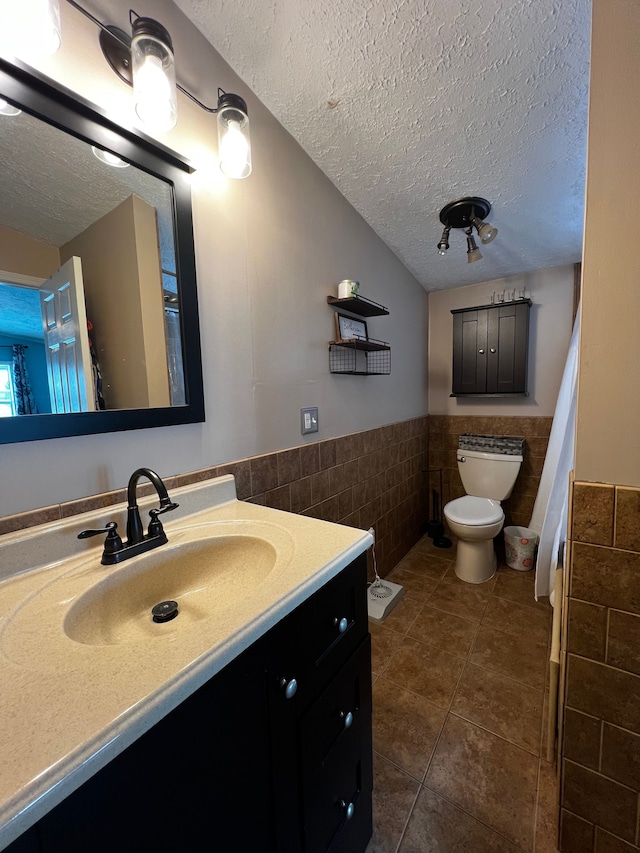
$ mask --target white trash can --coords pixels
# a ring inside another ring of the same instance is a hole
[[[535,551],[538,541],[538,535],[532,530],[524,527],[516,526],[509,526],[504,528],[504,534],[506,561],[508,566],[516,570],[523,571],[527,571],[533,568]]]

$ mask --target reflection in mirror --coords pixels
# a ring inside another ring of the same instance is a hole
[[[0,150],[10,167],[0,173],[0,335],[3,356],[17,343],[29,347],[24,363],[39,413],[184,405],[173,228],[171,187],[167,183],[115,157],[112,166],[94,156],[92,146],[23,112],[16,116],[0,116]]]
[[[49,87],[48,83],[0,60],[0,96],[21,109],[0,114],[0,149],[5,167],[0,172],[0,404],[0,442],[203,420],[202,393],[190,202],[186,166],[173,154],[114,126],[85,103]],[[7,418],[33,425],[32,435],[9,429]]]

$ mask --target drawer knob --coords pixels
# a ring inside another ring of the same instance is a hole
[[[496,352],[496,348],[490,348],[490,352],[493,354],[497,353]]]
[[[280,685],[284,692],[285,698],[290,699],[294,697],[297,691],[298,684],[296,679],[294,678],[288,681],[286,678],[281,678]]]
[[[350,728],[353,722],[353,713],[350,711],[346,713],[340,710],[339,716],[344,722],[344,728],[346,729]]]
[[[343,634],[347,630],[348,626],[348,621],[346,617],[339,619],[336,617],[334,620],[334,625],[337,626],[339,633]]]
[[[343,799],[341,802],[341,807],[345,810],[345,814],[346,820],[350,820],[353,816],[355,807],[353,802],[346,803]]]
[[[480,354],[484,354],[485,350],[482,348],[478,350],[479,355]]]

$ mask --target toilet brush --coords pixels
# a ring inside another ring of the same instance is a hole
[[[444,534],[444,526],[442,522],[441,505],[441,498],[436,489],[432,489],[433,520],[428,522],[427,527],[427,532],[430,538],[432,538],[434,546],[438,548],[448,548],[452,546],[452,542]],[[442,472],[440,469],[440,473],[441,491],[442,489]]]

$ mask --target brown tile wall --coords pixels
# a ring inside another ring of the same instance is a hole
[[[443,468],[443,504],[465,494],[458,470],[456,455],[459,436],[464,433],[487,435],[507,435],[525,438],[524,460],[511,497],[503,503],[506,518],[505,525],[513,524],[528,527],[538,489],[552,422],[552,417],[507,417],[446,415],[430,415],[429,420],[429,468]],[[430,477],[430,489],[438,488],[438,476],[432,473]]]
[[[280,509],[365,529],[374,527],[376,535],[376,551],[379,574],[386,575],[417,541],[423,533],[428,516],[427,497],[428,422],[427,416],[369,430],[166,478],[167,488],[185,485],[230,473],[235,476],[238,498]],[[0,518],[0,534],[6,533],[118,503],[126,499],[124,489],[11,516]],[[142,493],[152,493],[152,484],[141,484]]]
[[[562,769],[560,850],[564,852],[599,853],[640,850],[639,820],[640,772],[640,533],[640,489],[578,482],[572,486],[571,559],[569,584],[567,634],[564,644],[567,655],[564,726],[561,748]]]

